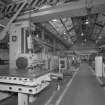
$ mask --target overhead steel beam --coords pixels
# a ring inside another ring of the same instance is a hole
[[[92,27],[93,31],[92,29],[91,35],[94,35],[95,23],[96,23],[98,18],[98,14],[96,14],[94,21],[93,25],[94,24]]]
[[[47,9],[43,9],[36,11],[31,11],[32,15],[31,13],[31,16],[34,22],[48,21],[54,18],[65,17],[69,17],[82,16],[87,15],[87,9],[85,0],[79,0],[79,1],[67,3],[67,4],[60,5],[52,7],[46,8]],[[91,13],[92,14],[100,13],[101,12],[105,12],[105,0],[94,0],[92,4]],[[27,12],[17,18],[17,20],[25,20],[29,18],[29,13]]]
[[[97,38],[98,38],[103,30],[104,26],[105,28],[105,23],[102,28],[101,26],[101,28],[98,34],[97,33]]]
[[[94,24],[100,27],[103,27],[103,25],[99,23],[96,23]]]
[[[69,35],[69,32],[64,22],[63,21],[61,17],[60,20],[65,29],[67,34]]]
[[[73,41],[69,33],[69,31],[66,26],[61,17],[60,20],[65,29],[68,36],[70,36],[71,41],[73,42]]]
[[[5,27],[5,25],[1,24],[0,23],[0,27],[6,28]]]
[[[4,6],[7,5],[1,0],[0,0],[0,4]]]
[[[46,26],[47,31],[48,30],[52,33],[54,33],[50,31],[53,29],[53,30],[57,33],[52,35],[55,37],[56,37],[56,39],[60,41],[67,49],[70,45],[66,40],[62,38],[57,30],[48,22],[49,23],[45,23],[49,26],[49,30]]]
[[[68,48],[69,46],[69,44],[62,39],[63,38],[56,36],[58,35],[55,35],[48,30],[47,27],[42,26],[41,24],[37,24],[40,28],[45,30],[45,32],[50,33],[48,35],[49,37],[54,39],[60,42],[60,45],[61,43],[64,47]],[[48,26],[48,23],[46,23],[47,24]],[[49,25],[50,25],[51,24],[49,24]],[[55,31],[56,31],[56,30],[55,29]],[[58,32],[58,34],[59,34],[59,33]]]
[[[14,15],[10,21],[8,23],[4,29],[1,33],[0,38],[0,40],[3,40],[5,36],[6,36],[11,24],[12,24],[12,23],[17,17],[26,4],[28,2],[26,1],[25,1],[18,10]]]

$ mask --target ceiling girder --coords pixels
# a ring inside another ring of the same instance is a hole
[[[36,10],[46,8],[46,6],[51,6],[49,7],[54,6],[60,4],[60,5],[63,4],[67,4],[69,2],[73,2],[71,0],[67,1],[68,0],[27,0],[27,3],[25,7],[24,7],[22,12],[26,12],[30,10],[34,10],[32,9]],[[12,13],[12,14],[16,12],[17,11],[12,10],[8,12],[8,11],[9,7],[8,9],[9,6],[11,10],[11,7],[14,7],[18,5],[19,4],[24,3],[24,0],[20,0],[18,1],[19,0],[15,1],[10,0],[12,1],[9,3],[7,2],[5,7],[3,8],[2,9],[3,12],[0,13],[5,14],[7,14]],[[2,1],[6,2],[4,0]]]
[[[92,38],[92,37],[94,34],[95,24],[98,18],[98,14],[95,14],[94,20],[93,24],[91,28],[92,28],[92,30],[90,34],[91,34],[91,39],[94,41],[96,39]]]
[[[102,27],[104,26],[99,23],[96,23],[94,24],[100,27]]]
[[[65,24],[62,19],[61,17],[60,20],[64,27],[68,36],[70,37],[71,41],[73,41],[72,36],[71,37],[69,32],[72,31],[73,27],[69,30],[67,28]]]
[[[62,37],[64,36],[59,34],[59,33],[49,22],[49,26],[50,24],[51,26],[57,34],[55,36],[62,42],[64,46],[68,48],[70,44],[64,39]]]
[[[72,17],[79,16],[83,16],[88,14],[87,11],[86,7],[85,0],[79,0],[79,1],[68,3],[63,5],[59,5],[57,6],[51,7],[37,11],[38,12],[34,11],[30,13],[32,13],[31,16],[33,20],[33,21],[38,22],[44,21],[48,21],[54,18],[65,17]],[[92,5],[93,5],[91,10],[91,14],[97,14],[95,13],[105,12],[105,0],[97,0],[93,1]],[[26,14],[25,12],[25,14],[18,17],[17,20],[23,20],[28,19],[29,15],[28,11]]]
[[[2,0],[0,0],[0,4],[5,5],[7,4]]]
[[[45,5],[48,4],[56,4],[62,1],[54,0],[31,0],[31,6],[33,7],[30,9],[35,9],[35,11],[33,10],[32,11],[34,12],[31,12],[31,16],[35,22],[48,21],[54,18],[65,17],[83,16],[89,13],[87,13],[87,9],[86,5],[85,0],[76,0],[76,2],[75,0],[69,1],[69,3],[64,3],[68,0],[62,0],[64,4],[56,5],[45,9],[41,9],[40,11],[40,5],[39,7],[36,5],[40,4],[42,7],[45,3]],[[92,8],[90,12],[94,14],[94,13],[103,12],[105,11],[105,1],[103,0],[96,0],[92,2]],[[19,16],[17,20],[21,20],[28,19],[29,15],[28,11],[31,10],[29,9],[25,9],[28,12],[23,13],[25,14],[20,16],[20,18]],[[8,15],[8,11],[7,11],[9,6],[14,7],[14,5],[19,4],[19,2],[16,3],[12,3],[7,6],[8,7],[2,10],[3,11],[4,11],[6,15],[6,10]],[[14,13],[14,11],[9,11],[9,13],[13,13],[12,12]],[[37,8],[38,7],[39,11],[38,9],[37,12],[35,8]],[[29,8],[29,6],[27,6],[25,7]],[[74,1],[75,1],[74,3],[73,1]],[[22,3],[21,1],[20,3]]]
[[[53,36],[53,39],[57,40],[63,45],[67,48],[68,48],[68,43],[67,43],[62,39],[56,35],[55,35],[52,33],[46,28],[40,24],[37,25],[42,29],[43,29],[50,34],[47,35],[50,35],[48,36],[52,38]],[[50,24],[49,23],[49,25],[50,25]],[[56,30],[55,29],[55,31],[56,31]],[[51,37],[51,35],[52,35],[52,36]]]
[[[60,20],[65,29],[67,34],[69,35],[69,32],[64,22],[63,21],[61,17]]]
[[[102,28],[101,26],[101,28],[98,34],[97,35],[97,39],[99,37],[102,31],[105,26],[105,23]]]

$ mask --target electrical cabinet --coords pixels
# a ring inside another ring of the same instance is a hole
[[[96,56],[95,59],[95,72],[97,77],[102,77],[103,69],[103,63],[102,56]]]

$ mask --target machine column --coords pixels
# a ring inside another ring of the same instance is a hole
[[[27,94],[22,93],[18,93],[18,105],[29,105],[29,95]]]

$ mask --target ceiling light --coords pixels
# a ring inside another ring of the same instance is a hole
[[[64,39],[68,39],[65,35]]]
[[[44,5],[39,9],[44,9],[49,8],[52,6],[50,5]]]
[[[36,37],[38,38],[39,36],[37,33]]]
[[[102,37],[103,36],[99,36],[98,39],[101,39]]]
[[[66,34],[66,32],[63,33]]]
[[[85,24],[89,24],[89,20],[87,19],[86,18]]]
[[[88,39],[83,40],[86,42],[87,40]]]
[[[51,21],[56,22],[57,22],[57,19],[54,19]]]
[[[83,32],[82,34],[81,32],[81,36],[84,36]]]

